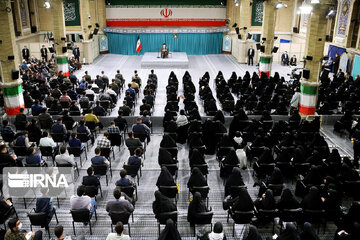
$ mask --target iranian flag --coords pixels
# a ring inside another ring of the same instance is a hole
[[[140,37],[138,36],[136,48],[136,52],[139,53],[140,52],[142,47],[141,44]]]

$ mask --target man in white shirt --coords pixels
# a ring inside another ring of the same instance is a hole
[[[43,132],[43,137],[41,138],[39,143],[39,147],[50,147],[50,146],[54,148],[56,148],[57,145],[56,144],[52,138],[50,136],[49,138],[49,133],[46,131]]]
[[[89,85],[87,90],[85,92],[87,96],[88,94],[91,95],[95,95],[95,93],[92,89],[92,85]]]
[[[116,96],[117,95],[115,91],[113,90],[111,86],[109,86],[108,90],[106,92],[107,94]]]
[[[109,233],[106,239],[107,240],[130,240],[131,238],[127,235],[123,234],[124,228],[123,224],[122,222],[118,222],[115,226],[115,232],[117,233]]]
[[[85,195],[85,186],[81,185],[77,188],[77,195],[73,195],[70,199],[70,209],[73,210],[87,209],[90,210],[90,219],[93,214],[94,213],[97,206],[97,204],[95,200],[91,200],[91,199],[89,196]]]

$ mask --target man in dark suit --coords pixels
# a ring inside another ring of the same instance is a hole
[[[49,189],[47,188],[41,188],[41,193],[44,195],[41,197],[36,199],[36,205],[35,212],[38,213],[46,213],[47,215],[47,223],[51,223],[50,222],[56,210],[55,206],[53,204],[53,199],[48,196]]]
[[[73,54],[76,60],[80,62],[79,58],[80,56],[80,52],[79,48],[75,45],[73,49]]]
[[[294,56],[290,58],[290,65],[292,66],[296,66],[297,64],[297,60],[296,55],[292,55]]]
[[[42,44],[42,48],[40,49],[41,53],[41,57],[45,59],[45,61],[48,61],[47,49],[44,44],[43,46]]]
[[[337,73],[339,68],[340,58],[339,54],[337,52],[336,54],[333,62],[334,72],[336,75]]]
[[[126,146],[131,150],[135,150],[137,148],[142,148],[143,146],[140,140],[141,139],[135,138],[134,139],[134,135],[132,131],[128,132],[128,137],[130,137],[125,140],[125,142]],[[131,154],[133,154],[132,152]]]
[[[27,46],[24,46],[23,50],[22,48],[22,53],[23,59],[24,59],[28,62],[30,55],[29,48],[28,50]]]
[[[282,64],[287,65],[289,65],[289,57],[287,51],[286,51],[282,54],[281,59]]]
[[[250,65],[250,61],[252,66],[253,64],[253,60],[255,53],[255,52],[252,46],[250,46],[250,48],[248,50],[248,65]]]
[[[87,172],[88,176],[84,176],[83,179],[82,185],[87,186],[94,186],[98,187],[100,184],[98,177],[94,176],[94,171],[92,167],[89,167],[87,170]]]

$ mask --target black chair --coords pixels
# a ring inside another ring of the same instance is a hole
[[[209,204],[208,192],[209,194],[210,188],[209,186],[193,186],[189,191],[193,194],[197,192],[199,192],[201,195],[202,199],[205,199],[207,203],[207,208]]]
[[[99,192],[99,188],[100,189],[101,197],[103,197],[101,187],[101,185],[98,186],[100,187],[94,186],[85,186],[85,194],[90,197],[93,198],[95,198],[96,201],[96,198]]]
[[[43,129],[47,129],[47,130],[51,129],[53,122],[51,121],[46,121],[48,120],[44,121],[43,119],[43,121],[39,120],[40,128]]]
[[[211,211],[208,212],[196,213],[194,217],[194,219],[195,221],[191,223],[194,225],[194,238],[196,234],[196,224],[203,225],[210,224],[211,228],[210,228],[212,231],[212,222],[213,212]]]
[[[65,137],[63,133],[51,133],[51,137],[53,138],[54,142],[58,143],[56,144],[60,143],[64,143],[65,141]]]
[[[129,219],[131,214],[122,212],[117,212],[113,211],[108,213],[111,219],[111,232],[113,232],[113,225],[115,225],[119,222],[121,222],[125,225],[126,223],[128,226],[129,232],[129,236],[131,236],[131,233]]]
[[[50,239],[50,234],[48,222],[47,216],[48,218],[48,214],[44,212],[37,213],[33,212],[29,212],[28,215],[30,222],[30,228],[32,232],[32,226],[38,226],[45,227],[45,228],[47,231]],[[54,211],[54,213],[56,220],[57,224],[59,223],[58,220],[55,209]],[[34,209],[33,209],[34,211],[36,210]]]
[[[137,191],[137,187],[135,186],[129,185],[131,186],[122,186],[120,187],[121,191],[122,192],[124,193],[129,197],[136,200],[136,202],[138,198]],[[135,199],[134,196],[134,192],[135,194]]]
[[[27,122],[28,121],[15,121],[14,124],[17,132],[18,131],[24,131],[26,130]]]
[[[144,145],[144,153],[145,155],[146,145],[147,135],[144,133],[134,133],[134,138],[139,138],[139,139]]]
[[[75,128],[73,127],[75,127],[74,122],[70,121],[63,121],[63,123],[68,131],[72,130],[71,131]]]
[[[6,133],[4,132],[1,134],[4,141],[5,142],[9,143],[13,141],[14,139],[15,134],[14,136],[14,134],[10,132],[11,133]]]
[[[254,215],[254,211],[232,211],[231,209],[228,211],[227,222],[229,222],[229,218],[230,214],[233,220],[234,220],[233,227],[233,237],[235,237],[235,225],[238,224],[250,224]],[[242,233],[245,227],[242,230],[240,235],[242,235]]]
[[[24,146],[14,146],[12,147],[14,151],[14,152],[17,156],[26,157],[28,155],[27,152],[27,148]]]
[[[282,174],[285,178],[293,180],[295,175],[294,169],[293,165],[289,162],[277,162],[276,165],[280,170]]]
[[[78,165],[75,161],[75,166],[73,166],[69,163],[66,163],[62,164],[56,163],[56,166],[61,168],[62,167],[73,167],[77,172],[79,178],[80,174],[79,176],[79,170]]]
[[[161,167],[165,166],[169,171],[176,181],[177,177],[178,170],[178,166],[175,162],[175,164],[162,164]]]
[[[90,231],[90,235],[92,235],[92,230],[91,221],[90,210],[86,209],[80,209],[76,210],[70,210],[70,212],[72,216],[73,220],[72,222],[74,235],[76,236],[75,226],[75,222],[80,222],[85,224],[89,224]],[[97,220],[96,207],[94,212],[95,216],[96,221]]]
[[[97,136],[96,131],[96,126],[97,128],[96,123],[95,121],[86,121],[85,124],[89,129],[91,132],[95,133],[95,137]]]
[[[60,101],[60,103],[63,109],[66,109],[70,107],[70,103],[66,101]]]
[[[302,208],[298,208],[294,209],[283,209],[280,213],[280,219],[284,222],[299,222],[302,218]]]
[[[160,236],[160,225],[166,225],[166,221],[169,219],[172,219],[176,226],[177,224],[178,212],[176,211],[172,211],[174,212],[166,212],[158,214],[157,218],[158,222],[158,233]]]
[[[267,187],[273,191],[273,196],[280,196],[284,187],[284,184],[268,184],[268,186]]]
[[[88,143],[90,140],[89,136],[85,133],[77,133],[77,137],[82,143],[86,143],[87,145],[87,150],[89,150],[88,147],[89,149],[89,145]]]
[[[244,185],[240,186],[231,186],[230,189],[230,196],[231,194],[232,198],[236,198],[239,194],[239,193],[241,190],[242,189],[246,189],[248,188]]]
[[[119,147],[119,151],[120,151],[120,147],[122,142],[122,136],[119,134],[111,134],[110,132],[108,139],[110,140],[111,144],[111,146],[117,146]]]
[[[175,203],[177,203],[178,197],[178,188],[175,184],[175,186],[160,186],[158,187],[160,192],[164,195],[169,198],[173,198],[175,199]]]
[[[68,152],[69,154],[73,154],[76,159],[78,157],[80,160],[80,165],[82,168],[82,153],[86,152],[85,153],[85,157],[87,161],[87,156],[86,149],[85,147],[82,151],[81,148],[82,147],[67,147]]]
[[[50,146],[45,146],[47,147],[41,146],[40,145],[41,159],[43,159],[43,157],[47,157],[45,158],[51,157],[53,162],[53,165],[55,165],[55,161],[54,152],[53,148]]]
[[[110,171],[110,174],[112,178],[112,174],[111,171],[112,172],[110,168],[108,169],[107,165],[105,164],[102,165],[90,165],[93,167],[94,171],[94,175],[101,177],[101,176],[105,176],[106,178],[106,184],[108,187],[108,174],[107,176],[108,171]]]
[[[205,178],[209,172],[208,171],[208,165],[206,164],[202,164],[198,165],[194,164],[196,165],[191,166],[191,170],[196,167],[200,170],[203,175],[205,175]]]
[[[325,232],[325,210],[319,210],[303,209],[303,221],[306,221],[310,223],[315,224],[318,226],[317,231],[319,233],[321,226],[322,223],[324,227],[324,234]]]
[[[294,167],[296,174],[298,174],[304,176],[309,172],[310,168],[310,163],[296,163],[294,166]]]
[[[139,165],[128,165],[124,164],[123,167],[126,171],[128,175],[132,177],[136,182],[136,178],[137,178],[138,186],[139,184],[139,169],[142,167]]]
[[[109,160],[110,164],[110,168],[111,166],[111,157],[110,157],[112,149],[110,148],[101,148],[101,156],[102,156]],[[115,154],[113,150],[113,157],[115,160]]]
[[[14,215],[15,215],[17,219],[18,217],[17,213],[16,211],[14,207],[15,206],[10,206],[10,207],[5,213],[1,214],[0,215],[0,224],[3,224],[4,226],[5,231],[6,229],[6,222],[10,217]],[[2,171],[1,172],[2,174]]]
[[[263,209],[259,209],[257,215],[259,220],[263,222],[269,222],[269,221],[273,223],[272,228],[272,232],[274,235],[274,229],[275,223],[274,218],[280,215],[278,209],[268,210]]]
[[[178,150],[178,148],[176,147],[168,148],[160,147],[160,149],[163,149],[168,151],[172,156],[175,160],[177,160]]]

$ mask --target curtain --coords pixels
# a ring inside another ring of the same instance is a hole
[[[178,33],[175,40],[172,33],[132,34],[110,33],[106,33],[109,41],[109,53],[128,55],[137,55],[136,46],[138,35],[140,38],[142,49],[140,53],[141,55],[147,52],[159,52],[160,48],[165,42],[171,52],[185,52],[190,55],[218,54],[222,52],[222,47],[223,33]]]

